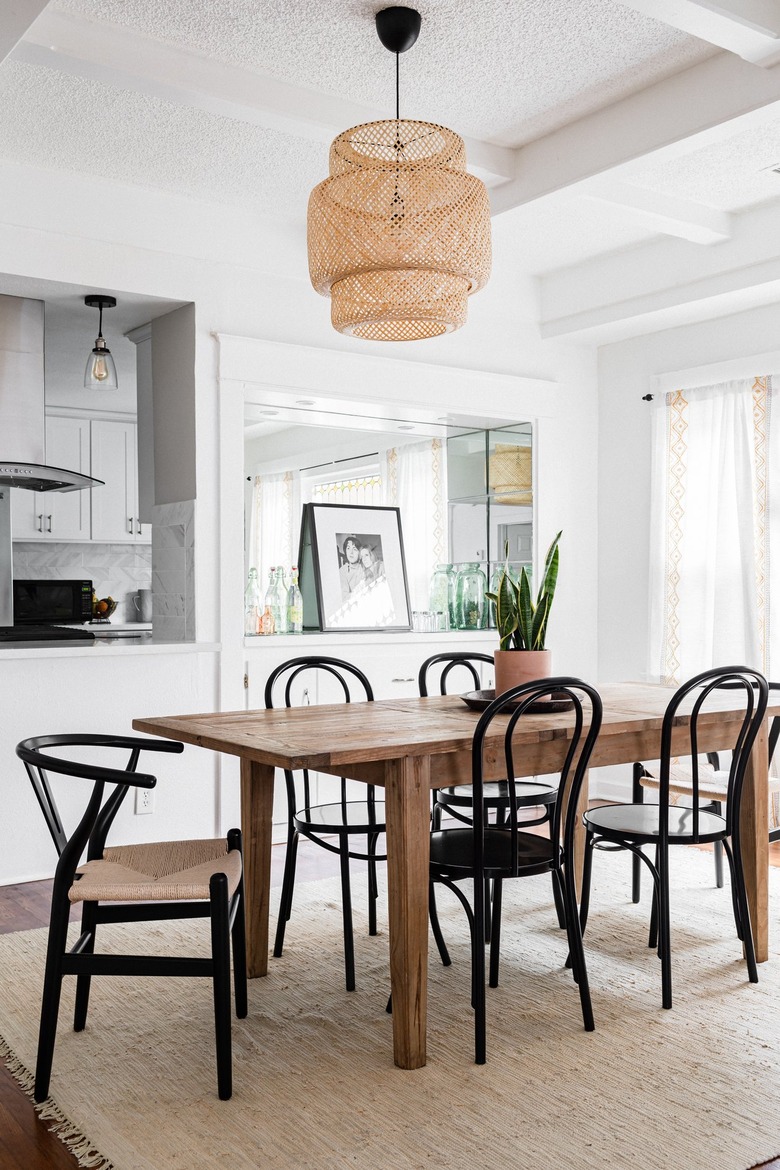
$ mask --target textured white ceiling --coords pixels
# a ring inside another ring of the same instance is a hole
[[[609,0],[420,0],[423,26],[418,44],[402,58],[402,113],[450,125],[461,133],[510,145],[522,144],[714,54],[712,46]],[[149,36],[312,89],[394,111],[394,59],[379,43],[374,27],[374,12],[387,5],[375,0],[59,0],[52,7],[126,27]]]
[[[780,198],[780,175],[768,168],[780,165],[780,118],[660,165],[634,165],[626,175],[630,182],[661,193],[680,196],[727,211],[738,211],[757,204]]]
[[[200,198],[255,207],[260,211],[302,218],[310,188],[327,174],[327,153],[321,144],[109,86],[78,77],[7,60],[0,68],[0,158],[92,174],[122,182],[170,190]]]

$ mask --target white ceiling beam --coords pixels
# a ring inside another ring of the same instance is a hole
[[[649,331],[657,326],[662,313],[665,319],[693,320],[700,314],[714,315],[713,305],[717,303],[722,313],[772,301],[780,281],[780,224],[774,203],[758,206],[735,217],[733,236],[716,248],[692,248],[681,240],[659,239],[621,253],[608,253],[576,265],[550,272],[538,278],[541,336],[551,338],[610,340]]]
[[[619,0],[623,5],[735,54],[747,61],[758,65],[771,66],[780,62],[780,29],[778,25],[777,3],[764,0],[719,0],[711,3],[707,0]]]
[[[48,0],[4,0],[2,7],[2,19],[0,23],[0,61],[6,58],[25,35],[30,27],[46,7]]]
[[[581,192],[586,198],[625,209],[637,223],[654,231],[704,245],[717,244],[731,237],[733,218],[730,214],[686,199],[655,192],[611,177],[607,179],[596,179]]]
[[[496,215],[563,190],[573,191],[585,182],[634,160],[666,161],[727,138],[764,121],[777,117],[780,112],[780,67],[760,70],[732,55],[720,54],[517,149],[517,179],[491,191],[491,212]]]
[[[44,14],[13,53],[14,59],[50,68],[160,98],[165,101],[329,144],[335,135],[354,124],[386,118],[387,112],[307,89],[144,36],[129,29],[89,20],[75,14],[53,11]],[[479,140],[465,139],[470,170],[491,186],[514,178],[515,151]]]

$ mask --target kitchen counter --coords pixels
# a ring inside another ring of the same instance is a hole
[[[101,635],[93,641],[43,641],[7,643],[0,645],[0,660],[27,658],[103,657],[115,655],[179,654],[219,652],[221,643],[168,641],[156,637],[150,632],[142,632],[136,637]]]

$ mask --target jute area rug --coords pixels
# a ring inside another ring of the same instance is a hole
[[[488,1064],[474,1066],[467,932],[462,912],[445,890],[440,895],[442,919],[455,964],[443,970],[434,949],[430,958],[429,1061],[424,1070],[400,1071],[392,1063],[391,1021],[384,1011],[388,989],[387,933],[369,939],[356,887],[357,993],[343,991],[340,903],[335,879],[299,886],[283,959],[271,961],[270,977],[251,982],[249,1019],[234,1024],[234,1098],[223,1104],[216,1097],[210,984],[208,980],[94,979],[88,1028],[78,1036],[71,1031],[72,993],[64,995],[48,1113],[63,1120],[62,1133],[85,1165],[118,1170],[285,1170],[289,1168],[506,1169],[743,1170],[780,1153],[780,959],[776,945],[757,986],[749,985],[731,920],[729,890],[715,890],[711,855],[675,849],[673,909],[674,1009],[661,1010],[658,960],[646,946],[647,892],[639,908],[630,904],[628,857],[596,856],[592,916],[585,936],[597,1031],[584,1033],[576,989],[563,964],[567,948],[552,911],[549,880],[537,877],[507,884],[501,987],[489,993]],[[9,1064],[24,1084],[34,1066],[45,932],[38,930],[0,937],[0,1033],[6,1042]],[[131,949],[170,945],[159,926],[102,927],[103,944]],[[192,922],[175,928],[175,944],[191,950],[194,935],[207,948],[205,928]],[[780,901],[779,873],[772,872],[774,914]]]

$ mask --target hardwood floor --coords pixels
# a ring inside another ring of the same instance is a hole
[[[28,1097],[0,1061],[0,1170],[79,1170],[76,1160],[39,1119]],[[0,934],[47,926],[51,885],[49,881],[38,882],[0,887]],[[298,866],[300,881],[315,880],[337,872],[337,863],[322,849],[301,841]],[[284,846],[273,848],[272,881],[275,886],[280,885],[284,860]],[[770,864],[780,867],[780,842],[770,845]],[[749,1170],[780,1170],[779,1158]]]

